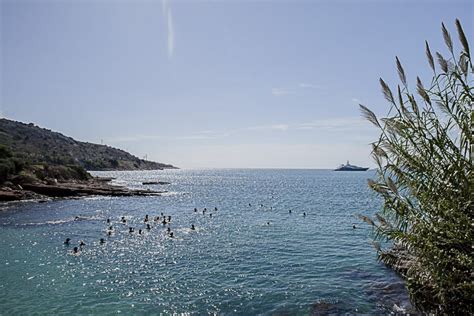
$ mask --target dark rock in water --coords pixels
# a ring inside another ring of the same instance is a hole
[[[160,181],[148,181],[146,182],[142,182],[142,185],[167,185],[171,184],[170,182]]]
[[[331,303],[324,301],[319,301],[321,302],[316,303],[311,306],[310,313],[311,316],[328,315],[340,315],[342,312],[336,303]]]

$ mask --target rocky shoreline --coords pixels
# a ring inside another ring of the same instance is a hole
[[[86,181],[63,181],[65,182],[52,181],[45,183],[37,182],[12,185],[5,185],[0,188],[0,202],[27,200],[46,200],[52,198],[70,198],[92,196],[158,196],[167,191],[160,191],[131,189],[121,186],[112,185],[108,183],[111,179],[93,178]]]

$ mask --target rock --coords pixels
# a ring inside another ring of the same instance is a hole
[[[310,310],[310,314],[311,316],[330,315],[339,315],[341,311],[340,311],[338,306],[336,304],[327,302],[325,301],[321,301],[312,305]]]
[[[147,182],[142,182],[142,185],[167,185],[171,184],[170,182],[160,181],[145,181]]]

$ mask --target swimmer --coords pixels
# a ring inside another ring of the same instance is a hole
[[[306,212],[303,212],[303,217],[306,217]]]
[[[171,220],[171,216],[168,216],[168,222],[172,221]]]
[[[267,225],[270,225],[270,222],[267,222]]]
[[[212,213],[208,214],[210,215],[210,218],[212,218]]]
[[[167,223],[165,217],[162,222],[163,226],[164,225]]]
[[[218,211],[218,208],[216,207],[215,206],[214,211]]]
[[[144,222],[148,222],[149,218],[148,215],[149,214],[145,215]]]
[[[159,221],[160,217],[158,216],[156,216],[155,221]]]
[[[122,223],[126,223],[126,220],[124,216],[123,215],[121,221],[122,219]]]
[[[197,208],[194,208],[194,212],[197,212],[198,211]]]
[[[110,223],[110,219],[108,218],[106,222],[109,223]]]
[[[113,230],[113,226],[109,226],[108,230],[109,228],[109,230]]]
[[[291,208],[289,211],[289,214],[293,213],[292,212]]]
[[[81,240],[80,243],[80,247],[82,247],[86,245],[84,242],[84,241]]]
[[[174,237],[174,233],[172,232],[170,232],[169,237],[172,238]]]
[[[203,216],[205,214],[206,210],[205,208],[202,212]]]
[[[142,233],[142,229],[139,229],[139,233],[141,236]]]
[[[108,231],[108,236],[111,236],[112,235],[112,231]]]
[[[105,241],[102,237],[100,240],[100,244],[104,244],[105,242]]]
[[[172,232],[171,231],[170,227],[168,227],[167,230],[168,233]]]
[[[71,238],[70,240],[70,238],[66,238],[65,242],[64,243],[65,245],[69,245],[70,243]]]
[[[74,247],[73,250],[73,254],[78,254],[79,252],[79,251],[78,247]]]
[[[252,206],[250,202],[249,205],[250,208]]]
[[[191,230],[195,230],[195,225],[193,224],[192,223]]]
[[[148,223],[146,229],[149,230],[151,229],[151,227]]]
[[[134,231],[133,227],[129,227],[129,233],[133,233]]]
[[[356,229],[356,225],[353,225],[353,229]]]
[[[161,216],[164,216],[163,212],[161,212]]]

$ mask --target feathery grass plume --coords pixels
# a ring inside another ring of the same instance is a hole
[[[390,226],[390,224],[378,213],[376,213],[375,216],[379,222],[380,222],[382,226]]]
[[[424,88],[422,83],[419,77],[417,77],[417,90],[419,94],[427,103],[431,105],[431,101],[425,89]]]
[[[447,60],[445,60],[443,56],[438,52],[436,52],[437,60],[438,58],[438,63],[440,64],[441,68],[445,74],[446,73],[448,72],[448,64]]]
[[[382,88],[382,91],[386,99],[393,104],[395,103],[394,100],[393,95],[389,87],[384,81],[382,78],[379,78],[379,81]]]
[[[453,52],[453,46],[451,37],[449,33],[444,24],[443,22],[442,25],[442,29],[444,40],[447,46],[451,53]]]
[[[462,54],[459,59],[459,66],[463,74],[467,74],[468,68],[468,61],[465,55],[463,54]]]
[[[363,105],[361,104],[359,104],[360,110],[362,114],[367,120],[373,124],[378,127],[380,127],[380,123],[378,121],[376,116],[373,112]]]
[[[398,195],[398,190],[396,186],[391,177],[387,177],[387,184],[391,191]]]
[[[462,45],[464,50],[466,53],[468,58],[470,58],[470,54],[469,45],[465,35],[461,24],[459,20],[460,19],[456,19],[456,26],[458,33],[459,39]]]
[[[359,218],[367,223],[372,226],[375,226],[375,223],[367,216],[359,214],[356,215],[359,217]]]
[[[404,70],[402,66],[398,57],[397,55],[396,58],[396,63],[398,72],[400,79],[404,86],[407,86],[406,77]]]
[[[375,224],[368,216],[359,215],[360,219],[368,223],[375,232],[374,240],[392,241],[393,247],[387,251],[382,251],[378,243],[378,259],[394,269],[399,269],[401,264],[406,268],[399,270],[405,278],[412,302],[422,313],[446,315],[473,315],[472,296],[473,290],[471,270],[474,265],[474,253],[471,248],[474,237],[474,218],[472,197],[473,185],[472,129],[474,118],[472,107],[474,103],[474,71],[466,37],[457,19],[456,23],[463,52],[456,52],[448,32],[443,23],[443,36],[448,47],[453,50],[447,60],[438,52],[436,56],[443,72],[439,75],[435,72],[434,60],[426,41],[426,53],[433,75],[429,88],[425,88],[417,76],[416,86],[419,96],[412,93],[406,85],[403,90],[397,86],[398,99],[395,104],[388,86],[381,80],[383,94],[390,104],[390,110],[386,117],[377,118],[367,107],[361,107],[362,114],[372,123],[377,122],[380,134],[372,146],[371,154],[377,166],[375,179],[368,179],[368,185],[384,202]],[[420,100],[436,105],[436,110],[431,106],[418,107]],[[402,77],[398,61],[397,68]]]
[[[431,68],[432,68],[433,72],[435,72],[435,69],[434,60],[430,50],[429,45],[427,41],[425,41],[425,50],[427,58]]]

